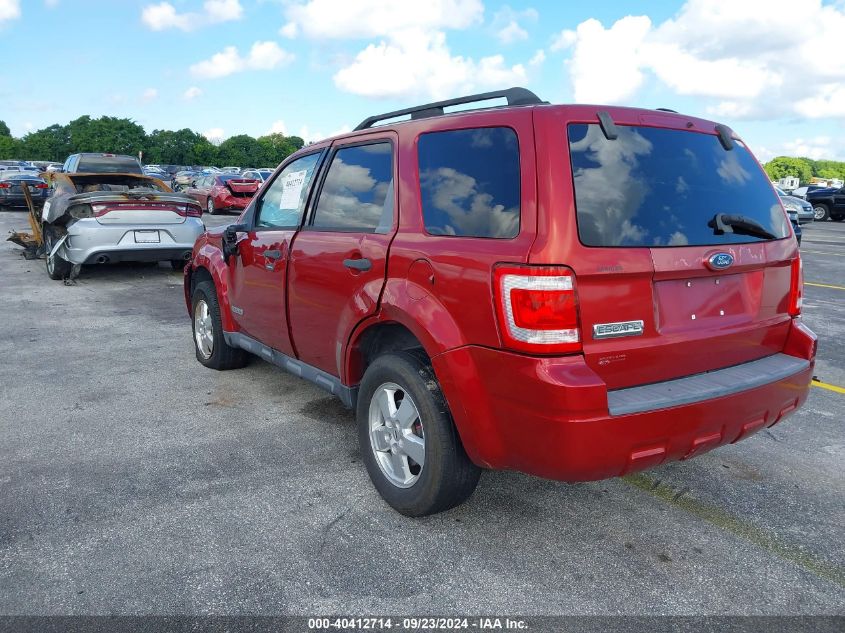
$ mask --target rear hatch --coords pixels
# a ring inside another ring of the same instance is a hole
[[[574,199],[574,223],[568,224],[570,236],[577,229],[577,244],[571,247],[566,260],[575,271],[584,357],[610,389],[646,384],[740,364],[782,351],[790,328],[789,306],[793,266],[797,264],[797,250],[788,218],[766,175],[743,142],[714,134],[713,123],[705,133],[700,123],[686,125],[681,116],[669,118],[670,129],[638,116],[633,124],[612,124],[616,138],[608,138],[598,123],[570,123],[566,126]]]
[[[79,193],[68,198],[67,210],[77,217],[94,217],[98,223],[105,225],[155,225],[184,223],[187,217],[201,217],[201,210],[195,201],[185,194],[173,192],[158,180],[145,176],[122,174],[74,174],[69,177]]]
[[[73,196],[69,199],[68,210],[81,207],[90,210],[90,217],[94,217],[99,224],[108,225],[164,225],[184,223],[189,215],[196,215],[200,213],[195,203],[182,194],[145,191],[131,191],[123,193],[86,193]]]
[[[230,179],[226,181],[226,185],[234,196],[239,197],[250,197],[256,193],[259,187],[260,183],[258,180],[250,179]]]

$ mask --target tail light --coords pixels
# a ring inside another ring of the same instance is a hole
[[[7,189],[11,188],[11,184],[10,184],[6,182],[0,182],[0,189]]]
[[[560,266],[527,266],[501,265],[493,269],[497,311],[501,333],[506,347],[521,351],[544,354],[576,353],[582,350],[578,313],[578,305],[574,273],[571,269]]]
[[[45,183],[39,183],[35,185],[35,188],[40,189],[47,189],[50,187]]]
[[[139,204],[135,202],[116,202],[105,204],[93,204],[93,216],[99,218],[113,211],[167,211],[175,213],[182,217],[202,217],[202,209],[196,204],[166,203],[151,202],[143,204]]]
[[[800,256],[791,262],[791,279],[789,296],[788,311],[789,315],[795,317],[801,315],[803,300],[803,275],[802,262]]]

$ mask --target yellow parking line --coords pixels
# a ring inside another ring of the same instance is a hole
[[[804,285],[810,286],[827,288],[841,290],[845,290],[845,287],[841,286],[825,284],[814,283],[808,282],[804,282]]]
[[[814,379],[811,384],[814,386],[823,388],[841,394],[845,394],[845,388],[818,381]]]

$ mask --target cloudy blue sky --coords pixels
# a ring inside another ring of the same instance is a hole
[[[526,86],[553,103],[583,102],[671,108],[728,123],[742,135],[762,160],[781,154],[845,160],[845,0],[754,0],[622,1],[369,0],[0,0],[0,116],[16,135],[86,114],[130,117],[149,130],[189,128],[221,139],[241,132],[258,136],[274,130],[314,139],[348,129],[370,114],[441,98],[514,85]]]

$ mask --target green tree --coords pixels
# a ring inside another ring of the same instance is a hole
[[[72,121],[66,126],[71,147],[73,152],[103,152],[120,154],[135,155],[144,149],[146,138],[146,134],[143,128],[132,120],[105,116],[95,120],[86,115]]]
[[[10,136],[0,135],[0,159],[18,159],[22,155],[20,142]]]
[[[264,156],[262,147],[255,138],[247,135],[238,135],[229,138],[222,142],[218,149],[218,159],[221,164],[220,166],[228,165],[244,167],[251,167],[259,166]]]
[[[808,182],[813,175],[811,163],[808,159],[787,157],[781,156],[773,159],[764,165],[764,169],[771,179],[775,181],[788,176],[795,176],[799,178],[802,184]]]
[[[5,121],[0,120],[0,137],[11,137],[11,132],[8,126],[5,122]]]
[[[72,151],[66,127],[55,124],[46,128],[27,134],[20,142],[21,155],[28,160],[38,160],[63,161]]]
[[[186,165],[194,164],[194,149],[197,144],[208,141],[201,135],[186,128],[178,131],[156,130],[147,137],[146,148],[144,155],[146,163]]]
[[[194,144],[191,155],[190,153],[191,160],[185,163],[187,165],[209,166],[218,164],[218,147],[213,144],[205,137],[201,137],[201,140]]]
[[[305,142],[301,138],[294,136],[287,137],[279,133],[275,133],[257,138],[257,142],[261,146],[262,154],[261,160],[256,163],[256,166],[275,166],[282,162],[285,158],[303,146]]]
[[[832,178],[845,179],[845,162],[841,162],[828,160],[813,161],[813,175],[824,178]]]

